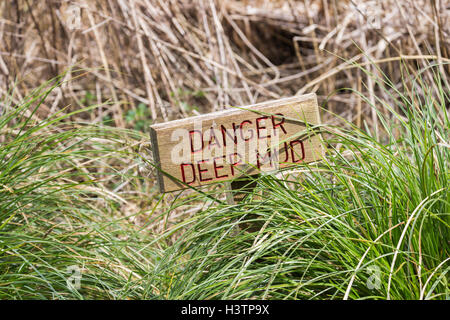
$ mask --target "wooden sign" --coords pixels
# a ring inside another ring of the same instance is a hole
[[[250,175],[265,171],[275,171],[282,167],[318,160],[324,155],[320,137],[310,128],[320,124],[319,110],[315,94],[308,94],[228,110],[152,125],[150,133],[154,158],[160,170],[158,174],[158,182],[161,193],[233,179],[243,175]]]

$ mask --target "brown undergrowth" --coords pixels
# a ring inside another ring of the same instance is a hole
[[[144,157],[150,157],[147,129],[150,124],[302,93],[317,92],[320,104],[331,113],[324,113],[322,121],[337,124],[339,119],[329,115],[335,113],[358,126],[368,128],[382,135],[375,110],[350,90],[358,90],[368,97],[371,103],[378,105],[376,97],[389,101],[390,97],[376,85],[369,75],[354,64],[362,64],[368,71],[380,76],[384,73],[396,86],[409,81],[405,75],[415,76],[419,70],[438,63],[445,82],[449,76],[450,7],[448,1],[438,0],[337,1],[311,0],[262,1],[210,0],[181,1],[143,0],[126,1],[96,0],[89,1],[77,0],[16,0],[0,2],[0,84],[1,108],[7,108],[4,97],[9,95],[12,105],[17,104],[39,84],[66,71],[63,85],[52,92],[34,116],[43,119],[65,107],[64,111],[99,103],[99,108],[78,115],[72,120],[105,124],[144,132],[139,141],[133,143],[133,148]],[[122,181],[109,181],[103,187],[118,196],[119,211],[143,225],[154,212],[155,206],[169,206],[177,195],[167,195],[161,200],[154,185],[154,172],[138,159],[130,159],[130,167],[116,168],[143,177],[132,184]],[[188,210],[182,207],[163,219],[156,219],[152,227],[157,233],[167,228],[168,221],[176,221],[202,207],[198,205]],[[425,72],[424,77],[433,78],[432,72]],[[387,113],[380,104],[379,111]]]

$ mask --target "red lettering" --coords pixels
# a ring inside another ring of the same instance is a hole
[[[203,178],[202,175],[203,172],[207,172],[209,170],[207,169],[203,169],[199,166],[203,163],[208,161],[208,159],[201,160],[197,163],[199,179],[201,182],[206,181],[212,180],[212,178]]]
[[[291,141],[290,144],[292,158],[292,162],[295,163],[305,159],[305,153],[303,141],[299,140],[293,140],[295,141]],[[302,158],[297,160],[295,160],[294,147],[295,144],[300,144],[301,146],[302,154]]]
[[[211,127],[210,130],[210,138],[208,144],[208,149],[210,149],[212,145],[217,145],[218,147],[222,147],[221,146],[215,134],[215,132],[214,128]],[[214,142],[214,143],[211,142],[215,141]]]
[[[232,176],[234,176],[234,167],[241,163],[241,157],[238,153],[234,153],[229,155],[229,160],[231,172]],[[237,159],[238,156],[239,158],[239,160],[235,160]],[[231,159],[234,157],[234,160]]]
[[[285,162],[287,162],[289,158],[289,155],[288,146],[287,142],[284,142],[284,149],[286,157],[284,161]]]
[[[199,152],[199,151],[203,150],[204,146],[203,138],[202,133],[200,130],[191,130],[190,132],[189,130],[190,143],[191,149],[191,153]],[[201,143],[201,148],[196,150],[194,150],[194,141],[193,137],[194,133],[198,133],[200,137]]]
[[[217,179],[226,177],[228,176],[227,174],[223,175],[218,175],[218,169],[223,169],[224,166],[222,165],[217,165],[216,160],[218,159],[222,159],[222,164],[223,162],[223,161],[226,156],[224,155],[220,157],[216,157],[213,159],[213,163],[215,174],[215,176]]]
[[[265,136],[261,136],[260,134],[260,130],[265,129],[267,128],[265,126],[261,127],[259,123],[259,121],[268,119],[267,115],[256,119],[256,123],[257,133],[258,139],[261,139],[270,138],[270,135]]]
[[[256,152],[256,157],[258,170],[259,169],[261,168],[261,164],[264,164],[270,161],[270,164],[271,168],[273,164],[272,162],[271,151],[270,148],[264,157],[261,157],[259,151]],[[260,158],[262,159],[262,163],[260,162]]]
[[[223,141],[223,145],[226,146],[226,135],[231,138],[234,142],[234,144],[237,144],[237,137],[236,133],[237,127],[236,129],[235,123],[232,123],[233,129],[233,135],[232,135],[228,132],[232,130],[228,130],[222,125],[221,124],[221,129]]]
[[[243,135],[243,128],[244,124],[249,123],[247,124],[251,124],[253,123],[249,120],[244,120],[240,125],[240,132],[241,138],[245,141],[247,141],[253,138],[254,132],[253,134],[253,130],[250,129],[246,132],[250,132],[252,134],[248,137],[249,136],[245,137]]]
[[[276,123],[275,122],[275,117],[276,116],[272,115],[272,123],[274,131],[274,135],[276,135],[276,130],[274,130],[278,127],[281,127],[282,131],[286,134],[287,134],[287,132],[283,126],[285,119],[281,113],[277,113],[276,115],[282,116],[280,122]]]
[[[185,164],[187,163],[184,163],[180,165],[182,178],[183,182],[187,184],[191,184],[196,181],[195,170],[194,165],[191,163]],[[192,177],[193,175],[192,181],[188,182],[186,180],[186,176],[184,167],[186,166],[190,166],[192,170]]]

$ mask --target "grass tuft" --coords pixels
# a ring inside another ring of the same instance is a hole
[[[126,140],[124,133],[109,127],[103,127],[70,122],[70,117],[74,115],[60,112],[44,120],[35,119],[34,114],[54,88],[60,85],[60,77],[46,83],[36,90],[19,105],[9,105],[0,117],[0,133],[2,141],[0,145],[0,299],[113,299],[138,298],[147,290],[150,295],[157,295],[157,289],[151,286],[151,281],[142,282],[145,274],[147,281],[152,275],[152,264],[158,255],[156,248],[144,247],[146,243],[141,233],[117,212],[121,200],[104,187],[112,178],[120,180],[126,178],[126,174],[115,169],[113,165],[128,155],[123,151]],[[88,108],[80,109],[77,113],[85,112]],[[109,166],[104,160],[108,159]]]
[[[385,93],[389,100],[377,98],[376,105],[356,91],[375,110],[380,127],[378,136],[368,130],[361,130],[348,121],[341,126],[328,126],[324,133],[327,156],[320,164],[304,164],[282,174],[262,176],[256,179],[258,187],[242,202],[234,206],[214,205],[199,212],[185,233],[166,253],[164,263],[158,265],[160,271],[172,276],[166,295],[173,299],[444,299],[449,297],[448,274],[450,267],[449,249],[450,177],[449,127],[449,87],[443,87],[438,68],[434,67],[435,82],[431,84],[419,74],[413,77],[405,74],[405,87],[399,89],[384,78],[378,78],[361,67]],[[381,113],[380,105],[390,112]]]

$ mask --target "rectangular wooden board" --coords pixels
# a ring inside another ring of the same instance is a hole
[[[311,128],[320,124],[319,110],[315,94],[308,94],[243,107],[239,107],[203,115],[152,125],[150,132],[154,159],[158,168],[158,183],[161,192],[168,192],[233,179],[243,175],[249,175],[264,171],[275,171],[281,168],[318,160],[323,156],[323,148],[320,135],[314,132]]]

